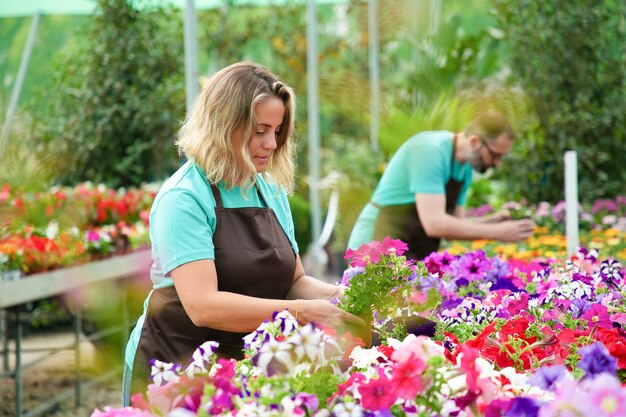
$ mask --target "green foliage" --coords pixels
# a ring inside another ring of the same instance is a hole
[[[136,185],[142,182],[162,178],[173,170],[179,163],[173,144],[173,136],[178,127],[184,102],[182,80],[182,31],[180,14],[169,9],[157,8],[143,8],[141,13],[130,0],[100,0],[92,22],[76,46],[65,53],[57,63],[53,84],[56,88],[43,90],[40,99],[47,103],[47,109],[41,117],[35,118],[33,127],[42,144],[40,152],[58,155],[66,169],[59,179],[67,184],[89,180],[114,187]]]
[[[513,160],[503,172],[503,177],[510,177],[508,188],[513,197],[525,194],[532,202],[563,200],[563,152],[568,149],[577,150],[579,170],[579,192],[581,199],[589,201],[602,197],[611,197],[623,193],[623,185],[626,180],[626,156],[622,150],[626,139],[626,21],[626,3],[620,0],[606,0],[594,2],[573,2],[565,0],[492,0],[503,26],[506,31],[512,59],[512,68],[518,75],[525,90],[533,99],[537,114],[537,122],[522,127],[523,142],[518,144]]]
[[[308,246],[311,241],[311,223],[310,206],[307,200],[301,196],[296,194],[288,197],[295,229],[295,237],[298,244],[300,254],[306,253]]]
[[[501,73],[506,54],[502,40],[502,33],[497,27],[497,22],[485,7],[485,1],[447,1],[443,3],[439,22],[435,23],[438,11],[432,9],[433,2],[409,2],[408,10],[419,8],[420,15],[430,18],[428,22],[418,22],[418,26],[404,35],[409,37],[405,41],[405,54],[397,52],[386,59],[389,70],[411,64],[400,72],[394,71],[389,77],[397,87],[394,106],[408,107],[428,105],[436,102],[441,95],[447,95],[473,87],[486,80],[507,77]],[[409,12],[404,19],[414,19]]]
[[[293,391],[297,393],[303,393],[314,394],[319,400],[319,404],[326,404],[328,399],[337,392],[337,387],[343,380],[340,375],[333,373],[331,369],[322,369],[315,372],[303,372],[290,379],[290,385]]]
[[[414,283],[409,282],[408,278],[414,274],[419,277],[427,274],[423,264],[419,263],[417,269],[413,272],[410,264],[406,263],[406,256],[397,256],[395,252],[390,254],[382,253],[379,261],[366,263],[363,271],[352,276],[349,281],[349,286],[345,289],[344,296],[340,301],[339,308],[358,316],[365,317],[372,314],[374,310],[385,316],[400,305],[409,297],[414,287]]]
[[[337,182],[339,189],[339,212],[336,226],[334,230],[333,243],[336,250],[343,254],[353,225],[359,213],[370,197],[383,170],[383,161],[380,154],[373,152],[368,141],[359,141],[335,132],[330,136],[326,147],[321,151],[322,171],[327,172],[334,171],[339,173],[341,177]]]
[[[52,79],[52,74],[50,70],[50,64],[56,52],[69,44],[71,31],[79,28],[88,18],[84,16],[59,16],[41,15],[39,24],[20,96],[20,104],[28,103],[36,89],[44,85],[50,86]],[[32,17],[3,17],[0,22],[0,107],[1,112],[0,121],[5,117],[4,113],[17,77],[17,73],[32,21]],[[40,108],[40,101],[32,102],[33,107]]]

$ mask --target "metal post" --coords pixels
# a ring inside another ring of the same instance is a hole
[[[368,10],[369,68],[371,90],[370,111],[370,143],[373,150],[378,152],[379,144],[378,138],[379,128],[379,114],[380,86],[378,38],[377,9],[378,0],[370,0]]]
[[[189,112],[193,105],[198,89],[198,51],[197,28],[197,21],[194,0],[186,0],[185,4],[184,19],[184,50],[185,70],[186,104],[186,111]]]
[[[311,208],[312,234],[311,242],[316,242],[321,232],[321,210],[320,191],[318,185],[320,177],[320,162],[319,151],[320,145],[319,118],[318,69],[317,32],[316,0],[309,0],[307,6],[307,94],[308,116],[308,141],[309,163],[309,195]],[[316,250],[313,257],[313,276],[319,276],[321,272],[321,268],[319,256]]]
[[[76,407],[80,407],[82,400],[81,398],[82,394],[82,385],[81,362],[81,356],[80,347],[82,328],[81,324],[82,318],[81,310],[80,306],[77,305],[75,315],[75,354],[76,370],[75,403]]]
[[[0,309],[0,337],[2,348],[2,362],[3,366],[2,370],[6,372],[9,370],[9,363],[8,340],[8,317],[5,309]]]
[[[432,0],[432,9],[430,14],[429,29],[429,33],[431,36],[436,34],[439,30],[440,22],[442,14],[442,7],[441,0]]]
[[[16,333],[15,340],[15,390],[16,394],[15,403],[16,417],[21,417],[23,409],[23,389],[22,366],[21,350],[22,334],[22,326],[19,311],[19,306],[15,308]]]
[[[21,59],[16,80],[14,85],[12,91],[4,122],[0,136],[0,159],[2,156],[7,142],[13,115],[18,103],[22,87],[32,50],[40,19],[40,13],[36,12],[33,17],[26,43]]]
[[[564,156],[565,180],[566,221],[567,252],[569,257],[577,252],[579,245],[579,228],[578,195],[577,172],[577,155],[575,151],[567,151]]]

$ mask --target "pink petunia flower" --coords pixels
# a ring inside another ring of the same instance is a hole
[[[131,407],[127,407],[115,409],[108,406],[105,406],[103,412],[97,409],[92,412],[91,417],[153,417],[154,415],[147,411],[136,408]]]
[[[610,329],[612,328],[612,324],[610,316],[606,307],[600,304],[595,303],[583,314],[581,318],[587,320],[589,328],[593,328],[596,326],[605,328]]]
[[[394,390],[394,386],[391,382],[390,378],[386,376],[383,369],[379,368],[379,375],[377,379],[372,379],[358,387],[358,391],[362,397],[361,402],[362,405],[366,410],[377,411],[390,408],[395,403],[397,396]]]
[[[391,381],[395,394],[399,397],[409,400],[414,399],[416,395],[422,391],[424,387],[424,382],[421,375],[425,368],[425,363],[414,355],[412,355],[405,361],[397,362],[392,365],[392,372]]]

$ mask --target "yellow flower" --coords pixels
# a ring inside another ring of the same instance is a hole
[[[488,242],[487,240],[481,239],[482,240],[477,240],[473,241],[472,247],[476,250],[480,249],[484,249]]]

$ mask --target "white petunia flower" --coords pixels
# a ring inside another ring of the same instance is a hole
[[[163,385],[168,382],[173,381],[177,381],[179,378],[178,372],[180,368],[180,365],[161,361],[154,359],[150,361],[151,365],[151,378],[156,385],[159,386]]]
[[[261,346],[257,355],[252,359],[255,366],[261,369],[266,375],[270,376],[280,372],[288,371],[290,369],[294,366],[292,359],[292,348],[291,344],[279,342],[275,340],[271,340]]]
[[[309,323],[292,334],[286,342],[292,344],[295,348],[296,357],[298,361],[302,360],[306,355],[309,361],[316,361],[321,359],[322,351],[321,352],[322,340],[322,333],[316,329],[313,324]]]
[[[367,368],[373,365],[377,365],[379,363],[378,359],[386,357],[374,347],[373,348],[365,349],[357,345],[353,350],[349,356],[352,360],[353,367],[361,369]]]

